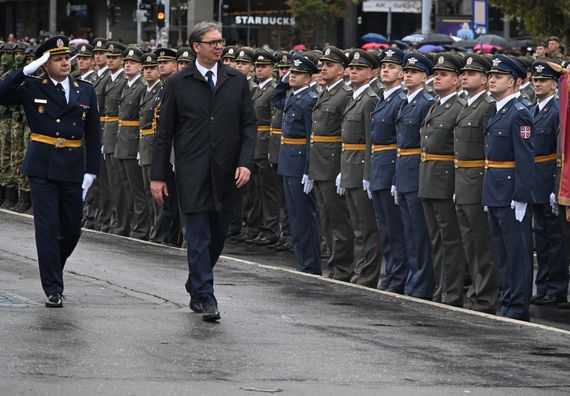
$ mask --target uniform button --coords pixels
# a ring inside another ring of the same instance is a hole
[[[506,177],[509,179],[511,179],[511,176]]]
[[[60,119],[56,119],[56,123],[60,123]]]
[[[76,137],[72,136],[71,135],[71,139],[74,139]]]
[[[471,125],[470,121],[469,123],[468,121],[468,125]]]
[[[211,119],[209,120],[214,121],[214,117],[213,116],[209,118]]]
[[[61,134],[58,132],[56,132],[56,136],[59,136]]]
[[[503,132],[499,132],[499,135],[503,134],[501,133]]]

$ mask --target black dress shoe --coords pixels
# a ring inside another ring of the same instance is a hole
[[[559,303],[557,306],[558,309],[569,310],[570,310],[570,302],[562,302],[564,303]]]
[[[536,294],[530,298],[530,304],[536,304],[536,301],[541,299],[545,297],[547,295],[543,294]]]
[[[291,249],[293,247],[287,242],[284,243],[276,248],[274,249],[278,252],[287,251]]]
[[[284,242],[284,241],[280,239],[271,244],[266,245],[267,248],[271,249],[275,249],[283,244]]]
[[[202,319],[207,322],[214,322],[220,320],[221,317],[219,312],[217,306],[213,305],[205,305],[203,308]]]
[[[198,313],[202,313],[203,311],[203,306],[202,302],[196,300],[191,298],[189,305],[190,308],[193,312]]]
[[[254,244],[262,238],[260,235],[256,235],[258,236],[255,236],[244,239],[244,242],[248,244]]]
[[[539,299],[534,302],[537,305],[555,305],[561,303],[567,302],[567,299],[559,297],[549,295],[545,295],[543,298]]]
[[[61,308],[63,305],[63,298],[61,294],[59,293],[54,293],[56,294],[49,295],[45,304],[46,307],[53,308]]]
[[[263,237],[259,239],[255,241],[254,240],[254,244],[258,246],[267,246],[275,243],[278,242],[278,239],[269,239],[265,237]]]

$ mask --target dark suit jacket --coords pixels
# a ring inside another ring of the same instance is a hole
[[[485,160],[485,133],[488,122],[490,118],[494,113],[496,107],[495,100],[484,92],[470,106],[466,106],[461,109],[456,121],[454,129],[454,144],[455,158],[459,160]],[[469,168],[455,168],[455,191],[457,204],[477,204],[482,202],[482,187],[484,171],[484,166]]]
[[[7,76],[0,82],[0,105],[23,105],[31,132],[57,138],[79,140],[83,139],[85,147],[77,148],[59,148],[45,143],[30,141],[22,167],[23,172],[27,175],[68,182],[82,182],[84,173],[98,174],[100,158],[100,127],[96,93],[91,84],[69,77],[69,104],[46,75],[42,78],[26,77],[21,67]]]
[[[535,156],[547,155],[556,153],[559,139],[560,129],[560,106],[556,96],[550,100],[538,114],[534,116],[533,123],[533,137]],[[533,203],[540,204],[548,203],[550,194],[555,191],[555,181],[557,170],[557,161],[549,161],[535,164],[535,179],[533,187]],[[531,110],[534,112],[538,105],[537,103]]]
[[[185,68],[171,76],[165,86],[153,151],[153,161],[151,171],[151,179],[165,181],[170,165],[171,146],[174,146],[176,175],[180,206],[185,214],[212,211],[234,211],[238,209],[238,192],[235,182],[235,167],[247,167],[251,170],[256,138],[256,119],[248,82],[243,74],[218,62],[217,84],[213,93],[208,84],[193,62]]]

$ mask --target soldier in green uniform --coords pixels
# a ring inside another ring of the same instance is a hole
[[[178,70],[180,70],[184,68],[195,59],[195,55],[193,50],[189,47],[182,47],[178,49],[177,54],[177,66]]]
[[[89,44],[84,44],[78,47],[77,60],[78,69],[80,73],[79,75],[79,79],[94,84],[97,79],[97,74],[95,70],[95,62],[93,54],[93,47]]]
[[[141,102],[146,90],[146,85],[141,75],[142,69],[142,52],[138,47],[130,46],[124,51],[124,66],[127,83],[122,90],[119,102],[119,125],[114,153],[114,158],[118,160],[120,178],[125,188],[129,209],[130,237],[144,240],[148,240],[150,225],[150,211],[145,194],[142,171],[137,161],[137,152],[139,143],[140,127],[139,115]]]
[[[9,186],[11,170],[10,166],[11,146],[11,133],[13,106],[0,105],[0,188],[3,192],[2,197],[3,202],[0,208],[5,209],[11,208],[17,203],[18,195],[17,187],[13,185]],[[12,71],[14,70],[14,66],[13,45],[9,43],[3,43],[0,49],[0,64],[1,68],[0,79],[2,79]]]
[[[418,195],[421,199],[426,223],[432,246],[435,281],[434,301],[456,306],[463,307],[463,292],[466,264],[453,198],[454,190],[454,144],[453,130],[457,116],[466,103],[456,95],[460,71],[462,67],[461,61],[455,54],[447,53],[439,56],[434,67],[434,88],[440,98],[431,108],[423,121],[420,131],[422,153],[419,174],[419,188]]]
[[[150,211],[150,219],[149,240],[154,242],[161,243],[164,239],[164,228],[162,222],[163,213],[162,206],[157,203],[152,197],[150,186],[150,176],[152,160],[152,149],[154,141],[156,129],[155,120],[155,107],[158,100],[158,94],[162,87],[156,55],[148,53],[143,55],[143,77],[147,84],[145,93],[141,100],[139,113],[140,127],[140,132],[138,152],[138,162],[142,169],[143,183],[148,206]]]
[[[309,178],[314,181],[315,196],[321,225],[321,231],[325,238],[331,254],[327,262],[329,272],[328,277],[339,280],[350,281],[353,271],[354,237],[345,198],[339,194],[341,149],[342,145],[341,126],[343,118],[342,114],[353,94],[353,90],[345,84],[343,79],[344,71],[348,66],[348,59],[340,49],[331,46],[324,49],[324,54],[320,61],[322,65],[321,73],[325,86],[312,112],[312,125],[309,170]]]
[[[246,75],[250,88],[252,92],[257,88],[254,78],[254,68],[253,59],[254,55],[252,50],[249,48],[241,48],[237,54],[235,61],[235,68],[242,73]]]
[[[498,278],[492,250],[490,229],[482,203],[482,192],[485,152],[485,133],[488,122],[495,110],[495,100],[487,94],[486,87],[488,80],[486,73],[491,69],[490,59],[481,55],[473,54],[466,57],[463,65],[462,87],[468,93],[467,104],[459,111],[454,128],[455,201],[458,223],[461,234],[467,265],[467,270],[472,282],[466,294],[468,300],[464,302],[466,308],[493,314],[496,313],[498,297]]]
[[[378,286],[381,262],[381,250],[372,199],[371,191],[364,189],[364,180],[369,180],[370,149],[371,127],[371,115],[379,99],[369,85],[373,69],[378,67],[376,59],[365,51],[358,49],[351,53],[349,62],[351,86],[354,91],[344,111],[341,127],[342,145],[342,150],[340,172],[340,187],[346,190],[346,199],[349,216],[354,236],[354,272],[350,282],[374,288]]]
[[[222,58],[223,63],[229,66],[229,67],[236,68],[236,62],[235,64],[236,57],[238,53],[238,48],[235,46],[225,46],[223,50],[221,60]]]

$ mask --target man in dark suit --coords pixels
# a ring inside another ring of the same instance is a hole
[[[220,59],[225,40],[221,37],[220,26],[212,22],[202,22],[195,25],[189,40],[197,56],[196,61],[171,77],[165,87],[153,154],[151,190],[155,199],[161,204],[168,193],[165,177],[170,166],[171,146],[175,153],[176,180],[179,187],[179,201],[186,218],[186,230],[188,242],[187,252],[189,272],[186,288],[191,297],[190,307],[193,311],[203,313],[204,321],[216,321],[220,318],[213,286],[213,269],[223,248],[232,212],[238,210],[235,206],[238,190],[248,182],[250,177],[256,138],[256,118],[246,77],[223,64]]]
[[[467,105],[462,108],[457,117],[454,129],[455,200],[457,217],[467,264],[467,270],[471,279],[471,284],[466,294],[465,307],[479,311],[495,314],[498,297],[498,282],[496,268],[492,250],[489,226],[482,206],[482,186],[484,170],[484,142],[485,132],[488,121],[495,111],[495,100],[487,94],[486,87],[488,81],[487,74],[491,67],[491,61],[481,55],[473,54],[466,57],[463,69],[462,86],[468,94]]]
[[[82,201],[99,170],[100,152],[100,127],[95,90],[90,84],[70,77],[71,67],[70,61],[69,40],[63,36],[55,36],[40,45],[36,51],[38,59],[6,76],[0,83],[0,104],[23,106],[32,131],[30,144],[21,170],[29,177],[34,213],[34,221],[36,232],[36,241],[42,286],[47,297],[46,307],[62,307],[63,281],[63,267],[78,242],[81,233]],[[42,78],[29,77],[42,66],[47,72]]]

